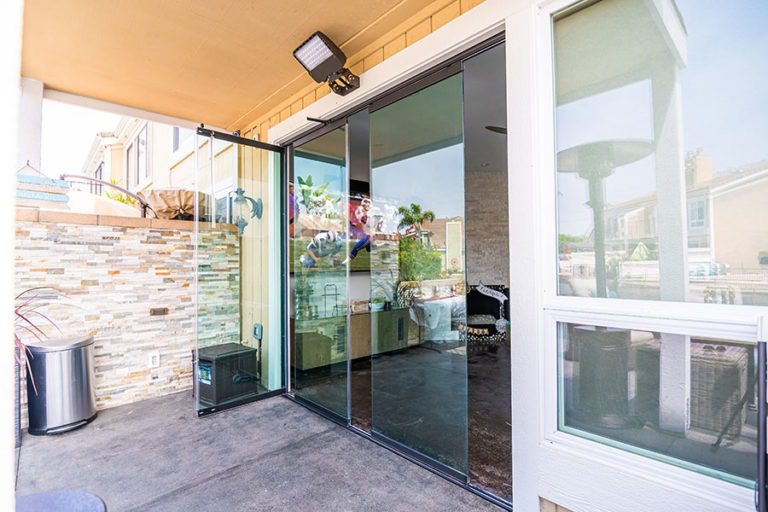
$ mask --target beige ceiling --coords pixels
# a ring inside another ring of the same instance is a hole
[[[40,80],[49,88],[212,125],[230,128],[267,111],[281,100],[312,82],[292,55],[292,51],[316,30],[322,30],[350,56],[407,19],[432,0],[57,0],[25,0],[22,72],[24,76]]]

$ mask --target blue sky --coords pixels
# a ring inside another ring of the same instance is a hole
[[[432,210],[438,218],[464,216],[464,164],[463,143],[448,147],[372,169],[372,189],[374,193],[374,201],[387,200],[391,203],[407,206],[413,203],[418,204],[425,210]]]

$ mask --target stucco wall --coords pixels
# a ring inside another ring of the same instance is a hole
[[[15,285],[17,292],[34,287],[51,287],[59,290],[61,298],[44,310],[57,324],[65,336],[90,335],[95,336],[95,361],[97,408],[102,409],[187,389],[192,385],[191,351],[195,340],[194,242],[191,222],[153,220],[19,209],[16,214]],[[239,239],[234,227],[220,224],[217,230],[201,231],[202,252],[200,285],[209,311],[201,317],[201,338],[208,340],[239,336]],[[159,367],[150,367],[150,353],[159,352]],[[153,315],[150,310],[167,308],[167,314]]]
[[[759,269],[758,255],[762,251],[768,251],[768,216],[764,215],[768,188],[768,178],[764,178],[760,181],[751,183],[747,186],[736,188],[713,198],[712,227],[716,260],[731,265],[732,272],[738,269]]]

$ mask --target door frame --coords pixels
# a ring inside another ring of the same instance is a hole
[[[463,62],[498,45],[505,44],[507,37],[502,27],[492,27],[482,41],[476,42],[469,47],[431,65],[427,69],[400,83],[389,87],[363,102],[348,107],[321,124],[295,134],[283,142],[287,152],[286,160],[289,171],[293,164],[293,153],[295,147],[315,139],[343,126],[348,126],[347,120],[355,114],[367,110],[372,113],[397,101],[427,88],[436,83],[463,72]],[[469,481],[469,476],[385,436],[364,430],[352,424],[349,388],[351,355],[347,350],[347,418],[343,417],[293,393],[290,378],[290,360],[287,360],[285,373],[287,377],[286,397],[304,406],[326,418],[428,470],[433,473],[506,510],[512,510],[512,503],[502,499]],[[290,256],[287,249],[288,232],[287,223],[282,233],[285,250],[283,255],[284,265],[288,263]],[[292,342],[289,326],[289,321],[286,316],[285,331],[289,355]],[[289,276],[285,275],[284,290],[290,290]],[[286,302],[282,308],[287,312],[291,311],[287,301],[291,298],[286,293]],[[347,134],[347,159],[349,160],[350,147]],[[284,187],[287,191],[287,182],[290,172],[286,172]],[[287,204],[287,195],[283,204]],[[316,118],[309,121],[317,122]]]

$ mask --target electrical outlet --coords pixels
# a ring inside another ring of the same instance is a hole
[[[160,355],[159,351],[153,351],[149,352],[149,367],[152,368],[156,368],[160,366]]]
[[[257,340],[261,340],[263,335],[263,325],[259,323],[255,323],[253,327],[253,337]]]

